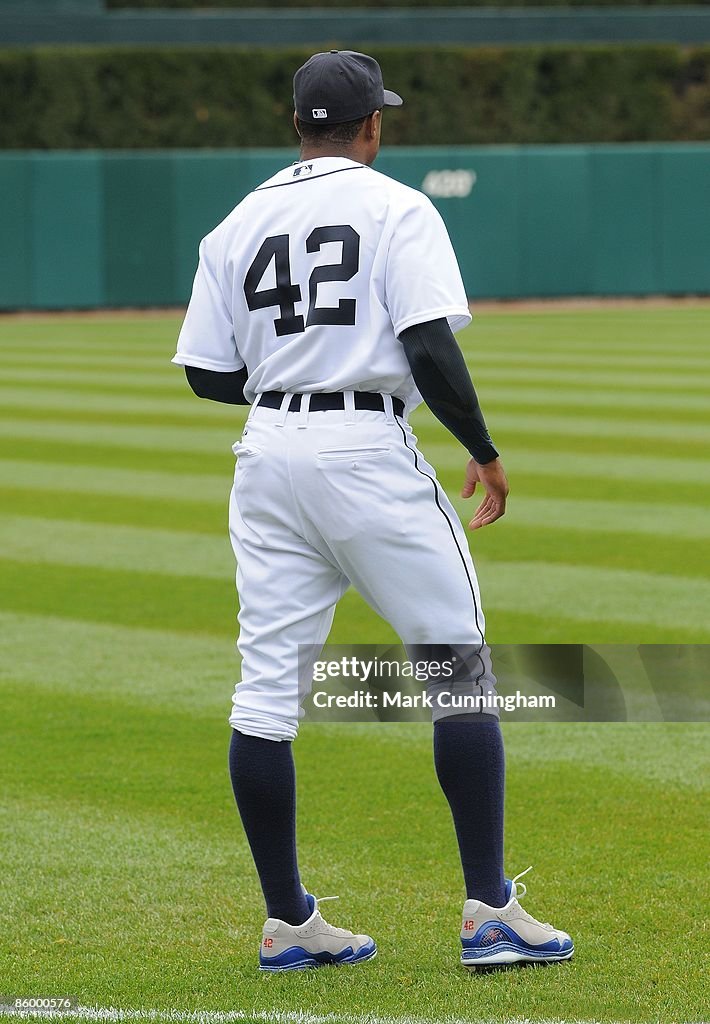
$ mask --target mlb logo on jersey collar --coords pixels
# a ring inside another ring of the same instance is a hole
[[[311,173],[313,169],[313,164],[300,164],[295,167],[293,173],[293,177],[305,176]]]

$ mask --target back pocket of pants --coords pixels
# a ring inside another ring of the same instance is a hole
[[[345,446],[322,449],[318,451],[317,456],[319,460],[328,461],[349,461],[370,460],[382,458],[389,454],[391,450],[388,446],[369,446],[363,447]]]
[[[241,460],[249,458],[252,458],[261,454],[261,450],[253,446],[248,445],[242,441],[239,441],[232,445],[232,450],[235,456]]]

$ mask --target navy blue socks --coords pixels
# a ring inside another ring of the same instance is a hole
[[[480,900],[490,906],[500,907],[505,904],[503,861],[504,779],[504,753],[499,724],[492,716],[472,715],[456,721],[444,720],[434,725],[434,757],[437,776],[451,809],[459,846],[467,897]],[[263,890],[268,915],[294,925],[303,923],[310,914],[301,886],[297,862],[295,831],[295,770],[290,742],[265,740],[233,730],[229,756],[230,774],[235,797]]]
[[[493,716],[475,714],[438,721],[434,727],[434,757],[437,776],[451,809],[460,851],[467,896],[497,908],[505,906],[505,884],[503,866],[504,786],[504,750],[499,724]]]
[[[295,770],[290,742],[269,740],[244,734],[233,729],[229,754],[230,775],[234,794],[262,887],[268,915],[294,925],[302,924],[311,914],[302,891],[297,862],[295,813],[296,809]]]

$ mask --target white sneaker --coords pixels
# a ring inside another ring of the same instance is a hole
[[[311,914],[303,924],[295,926],[271,917],[264,924],[259,963],[260,969],[266,971],[279,971],[303,969],[328,964],[350,964],[372,959],[377,953],[376,943],[369,935],[355,934],[347,930],[331,926],[325,922],[319,911],[319,903],[336,897],[324,897],[319,900],[304,891]]]
[[[528,868],[513,879],[506,882],[506,905],[501,908],[492,908],[477,900],[467,900],[464,906],[461,938],[463,950],[461,958],[462,965],[470,969],[481,967],[519,962],[551,962],[571,959],[574,951],[574,945],[569,935],[535,919],[521,907],[519,902],[517,881],[532,868]],[[527,890],[525,884],[521,883],[519,897],[525,896]]]

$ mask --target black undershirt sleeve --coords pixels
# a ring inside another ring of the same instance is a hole
[[[486,464],[499,456],[490,438],[463,355],[445,317],[429,322],[415,325],[404,330],[399,336],[416,385],[426,404],[437,418],[464,446],[479,464]]]
[[[246,366],[235,372],[219,372],[185,365],[185,371],[188,382],[194,393],[199,397],[227,404],[246,405],[250,404],[244,395],[244,387],[249,376]]]

